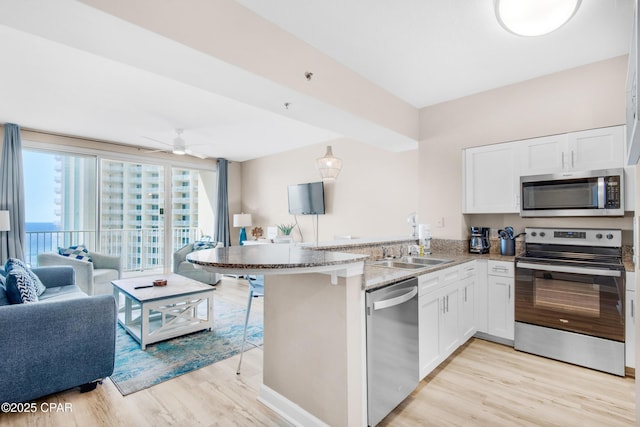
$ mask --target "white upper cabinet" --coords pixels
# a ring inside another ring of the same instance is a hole
[[[568,139],[566,134],[557,135],[526,140],[520,142],[520,148],[521,172],[522,176],[554,173],[563,169],[565,162],[565,152],[567,149],[567,143]]]
[[[568,135],[568,156],[567,163],[570,170],[592,170],[616,168],[620,168],[624,166],[624,126],[617,126],[613,127],[603,128],[570,133]]]
[[[519,175],[520,165],[518,161],[517,143],[504,143],[466,149],[463,155],[464,186],[463,197],[464,213],[519,213]]]
[[[531,139],[520,142],[521,176],[531,175],[557,173],[568,171],[619,168],[624,166],[624,126],[617,126],[613,127],[602,128]]]

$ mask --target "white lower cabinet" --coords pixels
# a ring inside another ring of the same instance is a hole
[[[487,334],[510,341],[514,341],[514,311],[515,307],[514,302],[514,266],[512,262],[488,260],[488,267],[487,296]]]
[[[441,363],[439,338],[440,334],[441,312],[440,306],[441,302],[440,296],[435,294],[420,296],[419,301],[419,349],[420,379],[424,378],[430,372]]]
[[[635,368],[635,342],[636,324],[635,326],[637,308],[636,299],[635,272],[627,272],[626,277],[625,312],[626,310],[625,321],[625,367]]]
[[[456,282],[450,286],[444,288],[441,296],[442,318],[440,332],[440,347],[443,360],[452,354],[460,345],[458,309],[458,298],[459,290]]]
[[[477,282],[476,261],[465,264],[461,267],[461,274],[462,278],[459,287],[459,322],[461,341],[464,343],[475,334],[478,329],[477,322],[478,314],[476,290],[477,288]]]
[[[475,333],[476,310],[475,303],[475,261],[467,263],[424,275],[419,277],[419,344],[420,378],[421,380],[453,353],[456,349]]]
[[[458,295],[459,267],[457,266],[424,275],[419,277],[419,344],[420,378],[422,379],[450,355],[459,346],[458,325]]]

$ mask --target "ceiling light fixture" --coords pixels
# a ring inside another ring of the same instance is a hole
[[[337,177],[341,170],[342,166],[342,159],[337,158],[333,155],[331,146],[327,146],[327,150],[324,157],[316,159],[316,165],[322,177],[323,181],[333,181]]]
[[[500,24],[508,31],[517,35],[524,36],[540,36],[553,32],[568,22],[574,16],[581,4],[581,0],[495,0],[494,3],[496,16]]]

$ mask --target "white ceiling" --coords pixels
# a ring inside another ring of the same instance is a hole
[[[274,95],[279,100],[295,91],[230,65],[73,0],[1,0],[0,5],[0,40],[3,47],[0,69],[0,123],[13,122],[25,128],[160,149],[170,148],[153,140],[172,142],[175,128],[185,128],[183,137],[192,150],[210,156],[242,161],[344,136],[363,139],[388,138],[384,129],[353,119],[353,127],[336,124],[351,115],[328,114],[321,102],[309,102],[317,116],[326,115],[325,126],[299,118],[293,119],[284,107],[266,109],[262,100]],[[495,19],[492,0],[404,0],[398,3],[385,0],[236,0],[243,5],[415,107],[422,107],[628,53],[631,35],[633,0],[583,0],[580,10],[569,23],[552,34],[537,38],[518,37],[503,30]],[[233,83],[242,85],[253,94],[251,100],[234,96]],[[132,48],[128,51],[109,50],[119,39]]]

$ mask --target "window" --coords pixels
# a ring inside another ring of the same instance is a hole
[[[27,239],[25,252],[26,262],[32,265],[37,265],[37,253],[56,251],[59,246],[63,247],[75,244],[84,244],[93,251],[96,244],[96,157],[64,154],[46,151],[24,149],[23,154],[23,166],[25,171],[39,171],[35,173],[25,173],[25,224]]]
[[[128,272],[158,268],[162,271],[171,271],[171,257],[164,259],[167,255],[202,235],[212,235],[215,206],[216,178],[214,171],[202,171],[193,169],[168,167],[161,164],[143,164],[136,161],[111,160],[106,152],[98,154],[69,154],[69,145],[62,148],[65,152],[57,152],[54,144],[22,140],[25,171],[37,170],[39,174],[26,174],[25,181],[27,236],[26,261],[36,267],[38,253],[56,251],[58,246],[82,244],[98,252],[121,255],[125,277]],[[172,183],[170,195],[163,192],[168,179]]]

